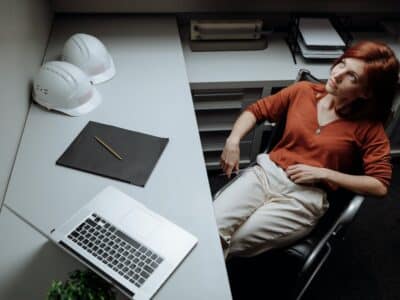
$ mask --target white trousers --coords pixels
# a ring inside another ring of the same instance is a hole
[[[313,228],[329,206],[325,193],[322,189],[296,184],[289,179],[284,171],[268,158],[268,154],[260,154],[257,158],[257,165],[247,169],[214,200],[214,208],[219,231],[224,250],[225,257],[232,256],[253,256],[270,249],[287,246],[308,234]]]

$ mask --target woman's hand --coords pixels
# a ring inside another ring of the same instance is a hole
[[[221,167],[226,174],[228,178],[230,178],[232,173],[232,171],[238,171],[239,169],[240,151],[239,145],[240,139],[228,138],[225,144],[223,151],[221,155],[220,162]]]
[[[297,164],[289,166],[286,170],[287,175],[294,183],[299,184],[310,184],[319,182],[327,178],[327,169],[318,167],[308,166],[310,165],[298,164]]]

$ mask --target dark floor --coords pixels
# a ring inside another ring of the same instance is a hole
[[[351,300],[394,300],[400,299],[400,200],[400,163],[395,161],[391,188],[388,195],[385,199],[367,198],[355,220],[351,225],[344,240],[336,246],[333,252],[315,278],[302,299],[307,300]],[[247,293],[249,291],[241,291],[236,287],[232,287],[234,299],[263,299],[267,300],[278,299],[284,299],[282,292],[289,290],[290,274],[275,276],[260,275],[266,278],[261,283],[265,292],[260,295],[248,297],[239,296]],[[213,192],[225,182],[222,176],[210,176],[210,185]],[[268,273],[269,269],[264,271]]]
[[[393,172],[393,178],[388,196],[384,199],[367,198],[354,222],[349,228],[345,240],[339,245],[313,282],[303,300],[330,299],[394,300],[400,299],[400,196],[400,163],[395,162]]]

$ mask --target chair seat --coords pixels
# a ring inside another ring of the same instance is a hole
[[[321,233],[315,232],[296,243],[285,248],[271,250],[253,257],[234,257],[227,261],[227,267],[232,290],[235,300],[259,299],[280,300],[294,300],[303,288],[316,269],[320,267],[330,253],[330,248],[325,244],[322,245],[320,250],[316,252],[316,259],[312,260],[308,263],[310,256],[320,244],[321,237]],[[266,287],[268,290],[268,298],[265,298],[265,293]],[[308,265],[307,269],[304,265]]]
[[[345,191],[340,191],[328,195],[328,199],[333,199],[327,212],[321,219],[313,231],[304,238],[285,248],[271,250],[250,258],[235,257],[227,261],[228,271],[230,275],[232,286],[240,285],[247,287],[243,297],[237,297],[237,299],[247,299],[246,294],[249,290],[257,290],[261,284],[256,274],[267,267],[269,272],[273,274],[268,281],[273,282],[272,287],[279,297],[275,299],[298,299],[329,255],[331,251],[331,242],[342,236],[341,225],[345,222],[347,218],[352,219],[361,204],[363,198],[354,198],[354,195]],[[254,293],[255,300],[258,295],[256,291]],[[241,291],[234,291],[240,295]],[[357,205],[352,206],[353,202]],[[284,282],[284,286],[280,285]]]
[[[305,239],[290,246],[282,250],[287,255],[294,257],[299,261],[299,265],[302,266],[310,254],[317,245],[319,241],[320,240],[316,237],[310,236]]]
[[[345,214],[350,202],[353,200],[353,195],[347,191],[339,191],[337,192],[332,192],[328,197],[328,199],[334,199],[325,215],[319,220],[318,224],[312,232],[304,238],[286,248],[282,249],[285,255],[291,256],[296,259],[303,270],[299,269],[300,272],[308,271],[307,269],[313,268],[310,261],[307,265],[307,260],[314,261],[320,261],[314,257],[309,256],[314,255],[324,257],[330,250],[329,240],[342,228],[338,228],[338,220],[340,216]]]
[[[330,244],[325,243],[321,243],[321,239],[325,237],[320,233],[316,233],[308,236],[304,239],[284,249],[281,249],[282,253],[283,259],[291,262],[291,270],[296,272],[298,278],[307,278],[307,274],[314,272],[319,266],[327,257],[330,253]],[[316,255],[312,260],[311,255]]]

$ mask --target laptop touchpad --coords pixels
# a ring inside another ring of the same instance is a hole
[[[134,235],[139,235],[143,237],[149,236],[151,234],[156,230],[160,223],[157,219],[148,213],[137,209],[134,209],[125,216],[122,221],[122,227],[128,234],[131,233]]]

